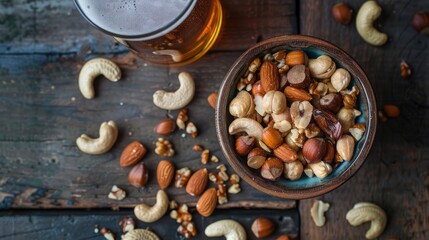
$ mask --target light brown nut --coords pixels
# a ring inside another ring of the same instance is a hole
[[[315,78],[322,79],[328,78],[332,76],[336,69],[336,65],[332,58],[326,55],[322,55],[315,59],[310,59],[309,62],[308,66],[310,71],[311,76]]]
[[[158,138],[158,140],[156,143],[155,153],[160,156],[162,156],[169,157],[174,156],[175,152],[173,146],[169,140],[162,138]]]
[[[332,7],[331,12],[335,20],[339,23],[343,25],[348,25],[352,19],[353,16],[352,13],[353,12],[349,5],[345,3],[337,3]]]
[[[328,203],[326,203],[320,200],[315,200],[311,209],[311,215],[313,220],[316,225],[316,226],[320,227],[324,225],[326,221],[326,219],[324,215],[325,212],[327,212],[330,206],[330,204]]]
[[[162,160],[158,163],[157,172],[157,182],[161,189],[164,189],[168,187],[172,181],[174,177],[175,172],[175,168],[172,162],[171,162],[167,160]]]
[[[279,158],[284,162],[290,162],[294,161],[298,159],[298,155],[296,151],[286,143],[283,143],[278,147],[274,149],[274,155]]]
[[[354,125],[356,117],[360,116],[361,114],[361,112],[355,109],[351,109],[345,108],[343,107],[337,114],[338,119],[342,126],[343,132],[347,133],[352,125]]]
[[[268,180],[275,181],[279,179],[282,174],[284,170],[284,165],[283,161],[276,157],[269,157],[264,163],[261,168],[260,171],[261,177],[262,177]]]
[[[331,77],[331,82],[333,87],[339,92],[346,89],[348,86],[351,80],[351,76],[349,72],[345,69],[341,68],[338,68]]]
[[[268,61],[264,61],[262,65],[260,70],[260,74],[261,84],[265,92],[268,92],[273,90],[275,91],[279,89],[279,75],[277,67],[273,62]]]
[[[299,102],[298,101],[294,102],[293,102],[290,108],[290,113],[295,127],[301,129],[305,129],[308,125],[312,119],[313,107],[310,102],[306,101]]]
[[[214,188],[208,188],[201,196],[198,201],[196,205],[196,209],[198,213],[204,217],[207,217],[211,215],[215,209],[217,204],[217,196],[216,189]]]
[[[293,67],[287,72],[287,80],[290,85],[291,86],[296,88],[303,89],[307,88],[311,82],[310,73],[308,68],[304,65],[297,65]]]
[[[203,164],[207,164],[209,160],[210,154],[210,150],[208,149],[206,149],[202,151],[201,156],[201,163]]]
[[[349,133],[353,136],[356,141],[359,141],[362,137],[366,129],[365,124],[361,123],[357,123],[355,124],[349,128]]]
[[[237,174],[233,173],[235,174],[231,174],[230,179],[230,183],[233,184],[238,184],[240,182],[240,178]]]
[[[178,77],[180,83],[180,87],[176,91],[172,92],[168,92],[161,90],[156,91],[153,95],[153,101],[156,106],[162,109],[169,110],[175,110],[183,108],[192,100],[195,92],[195,85],[194,81],[192,77],[189,73],[185,72],[181,72]]]
[[[146,229],[135,229],[131,231],[130,231],[126,234],[122,236],[122,240],[136,240],[140,239],[151,240],[160,240],[160,238],[153,232]]]
[[[327,150],[327,146],[325,140],[321,138],[314,138],[307,140],[304,144],[302,149],[302,153],[304,157],[309,164],[318,162],[322,160],[326,154]]]
[[[258,68],[259,68],[261,64],[261,60],[259,58],[255,58],[251,63],[248,68],[249,72],[253,72],[252,73],[256,72]]]
[[[352,159],[354,151],[355,143],[355,141],[353,137],[349,135],[345,134],[337,141],[336,145],[336,149],[341,158],[346,161],[350,161]]]
[[[239,184],[237,182],[236,184],[232,184],[228,189],[228,193],[233,194],[238,194],[240,191],[241,193],[241,189]]]
[[[167,211],[169,207],[169,200],[167,194],[162,190],[158,190],[156,198],[156,203],[152,206],[143,203],[135,206],[134,211],[135,216],[140,220],[148,223],[155,222],[162,218],[164,216]]]
[[[230,102],[229,107],[229,112],[232,116],[239,117],[245,117],[253,113],[255,109],[255,105],[254,105],[252,96],[246,91],[240,91],[234,99]]]
[[[186,192],[192,196],[198,196],[202,194],[206,187],[208,179],[208,172],[206,168],[197,171],[191,176],[186,186]]]
[[[308,138],[312,138],[319,137],[323,134],[321,134],[321,129],[314,123],[310,123],[307,127],[304,132],[306,137]]]
[[[115,185],[113,185],[111,191],[108,195],[108,197],[109,199],[121,201],[122,200],[126,197],[126,193],[125,190],[122,189]]]
[[[193,150],[197,152],[199,152],[203,151],[203,147],[201,145],[197,144],[196,143],[193,147]]]
[[[288,162],[284,163],[284,173],[283,173],[285,178],[288,179],[292,180],[296,180],[300,179],[302,174],[304,170],[303,164],[298,160],[294,160],[296,161]]]
[[[147,152],[146,148],[139,142],[137,141],[133,141],[135,142],[132,142],[128,145],[126,147],[123,151],[120,158],[120,165],[121,167],[125,167],[132,166],[143,158]]]
[[[328,88],[327,84],[326,84],[322,82],[314,82],[310,84],[309,89],[309,93],[313,95],[313,96],[316,95],[320,98],[324,96],[328,93]]]
[[[268,127],[264,129],[262,137],[262,141],[270,148],[273,149],[277,148],[281,143],[282,145],[283,139],[281,133],[275,129],[270,127]]]
[[[188,183],[189,179],[191,176],[191,171],[189,168],[185,167],[177,170],[176,169],[174,184],[176,188],[180,188],[184,187]]]
[[[287,106],[286,97],[282,92],[278,91],[269,91],[264,95],[263,100],[263,107],[266,113],[271,114],[271,113],[278,114],[283,113],[286,109]]]
[[[298,65],[305,65],[307,61],[308,61],[307,56],[302,50],[294,50],[292,51],[288,52],[285,58],[285,62],[288,66],[292,67]]]
[[[175,131],[176,125],[173,119],[169,118],[167,118],[162,120],[154,127],[154,131],[156,134],[163,135],[169,135]]]
[[[186,126],[186,133],[190,134],[193,137],[191,138],[196,138],[198,135],[198,130],[194,123],[190,122],[188,122],[188,124]]]
[[[235,143],[235,149],[238,154],[242,156],[244,156],[248,154],[253,148],[255,144],[256,141],[254,137],[249,136],[245,135],[247,136],[240,136],[236,138]]]
[[[264,238],[269,236],[274,232],[275,228],[275,226],[272,220],[265,218],[261,218],[259,217],[254,220],[251,226],[251,229],[253,233],[258,239],[260,238]]]
[[[287,86],[284,90],[284,92],[288,101],[292,102],[297,101],[310,101],[312,100],[312,96],[306,91],[302,89],[295,88],[290,86]]]
[[[211,93],[208,97],[207,100],[210,106],[214,109],[216,109],[217,103],[218,93],[216,92]]]
[[[262,149],[258,147],[253,149],[249,152],[249,153],[247,157],[247,165],[252,168],[255,169],[259,169],[264,163],[267,157],[267,152]]]
[[[179,113],[176,120],[176,123],[179,128],[180,129],[184,130],[186,125],[185,125],[188,120],[188,109],[184,108],[186,109],[182,109]]]
[[[228,201],[226,185],[224,184],[217,184],[217,188],[218,188],[217,190],[218,204],[222,205],[223,204],[227,203]]]

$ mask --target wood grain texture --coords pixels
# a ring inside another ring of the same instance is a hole
[[[363,67],[373,85],[380,109],[384,104],[397,104],[401,110],[401,116],[385,123],[379,122],[376,139],[371,152],[365,164],[355,176],[340,188],[319,198],[330,203],[331,207],[327,214],[327,224],[321,228],[315,226],[310,216],[310,209],[314,199],[300,201],[301,227],[301,239],[362,239],[370,224],[365,224],[358,227],[350,227],[345,218],[346,213],[356,203],[362,201],[374,202],[387,211],[388,221],[386,230],[380,239],[395,237],[399,239],[429,239],[428,215],[429,187],[428,174],[429,164],[428,131],[429,115],[429,85],[426,77],[429,73],[428,54],[429,39],[415,32],[410,23],[413,14],[420,10],[428,10],[427,1],[378,1],[383,9],[382,16],[376,25],[390,36],[386,46],[376,47],[366,44],[357,33],[353,20],[349,26],[342,26],[333,20],[330,9],[338,1],[318,1],[302,0],[300,8],[300,25],[301,33],[316,36],[330,41],[346,51]],[[400,77],[399,66],[402,59],[406,60],[413,69],[412,77],[405,80]],[[357,14],[361,1],[347,1]],[[309,14],[317,11],[319,14]]]
[[[0,42],[0,71],[2,75],[0,82],[0,123],[2,127],[0,131],[0,204],[1,208],[108,208],[131,207],[142,201],[152,204],[158,187],[154,175],[157,164],[163,158],[154,154],[155,143],[158,137],[153,131],[155,124],[166,116],[167,112],[155,107],[152,102],[152,95],[157,89],[173,90],[178,87],[177,74],[182,71],[189,71],[195,79],[197,92],[189,107],[189,117],[199,128],[199,138],[193,139],[189,136],[182,137],[183,132],[177,131],[169,138],[174,144],[177,154],[171,159],[177,168],[188,166],[194,171],[202,167],[199,153],[193,151],[192,146],[197,143],[211,150],[223,163],[227,164],[219,147],[215,132],[213,109],[209,106],[206,99],[209,94],[217,90],[224,75],[234,60],[241,54],[241,50],[264,38],[274,35],[293,32],[296,28],[295,2],[290,0],[261,2],[257,1],[225,1],[224,8],[226,18],[222,36],[215,49],[194,64],[180,68],[166,68],[151,66],[126,54],[126,49],[115,44],[111,38],[103,35],[91,27],[79,14],[71,2],[43,1],[1,1]],[[97,56],[117,58],[123,70],[122,78],[117,84],[100,77],[95,82],[96,98],[87,101],[78,90],[77,76],[84,61]],[[126,144],[138,139],[150,150],[144,161],[152,173],[147,187],[140,191],[128,184],[127,177],[130,168],[119,168],[119,157]],[[119,137],[112,150],[103,155],[91,156],[80,152],[75,145],[75,139],[83,133],[97,137],[100,122],[114,120],[119,126]],[[230,196],[230,202],[220,207],[259,207],[290,208],[295,206],[295,202],[267,196],[242,183],[242,193]],[[193,207],[198,199],[187,195],[184,190],[171,187],[167,190],[170,197]],[[114,183],[128,192],[128,198],[120,202],[107,199],[107,195]],[[213,172],[218,164],[208,164],[208,169]],[[275,11],[278,15],[267,14],[266,10]],[[177,116],[178,111],[172,111],[170,115]],[[9,30],[17,31],[10,35]]]
[[[122,231],[119,225],[120,220],[127,216],[133,216],[132,210],[111,212],[101,211],[84,212],[56,211],[38,211],[30,215],[24,212],[6,212],[0,219],[0,239],[7,239],[21,240],[32,239],[62,239],[66,240],[83,239],[104,239],[101,234],[93,232],[97,224],[99,229],[105,227],[117,235],[116,239],[120,239]],[[275,230],[271,236],[275,237],[282,234],[287,234],[292,237],[298,236],[299,220],[297,209],[283,210],[243,210],[234,209],[232,210],[221,210],[217,212],[209,218],[203,218],[195,212],[191,212],[196,225],[198,235],[191,239],[207,239],[204,234],[205,227],[211,223],[223,219],[232,219],[237,221],[245,227],[249,240],[257,239],[250,230],[251,224],[256,217],[263,217],[271,219],[275,224]],[[138,221],[133,217],[136,221],[136,228],[145,228],[149,227],[162,239],[168,240],[175,239],[181,239],[176,232],[179,225],[177,222],[169,217],[165,217],[158,222],[149,224]],[[209,238],[215,240],[220,240],[225,238]]]

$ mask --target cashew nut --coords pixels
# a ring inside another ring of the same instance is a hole
[[[119,80],[121,76],[121,72],[117,64],[112,61],[108,59],[102,58],[94,58],[85,63],[82,68],[80,72],[78,81],[80,90],[82,94],[85,98],[90,99],[94,98],[95,93],[93,85],[94,80],[97,76],[101,75],[105,76],[109,80],[115,82]]]
[[[364,202],[356,203],[353,208],[347,212],[346,218],[349,223],[353,226],[357,226],[365,222],[371,221],[371,225],[365,236],[368,239],[374,239],[381,235],[385,228],[387,220],[386,214],[384,210],[378,206],[372,203]]]
[[[220,220],[218,221],[213,223],[206,227],[205,231],[205,235],[209,237],[218,237],[223,236],[228,240],[246,240],[247,236],[245,230],[241,224],[233,220]]]
[[[129,231],[129,232],[122,236],[121,240],[160,240],[160,239],[156,234],[151,231],[144,229],[136,229]]]
[[[172,60],[175,62],[181,62],[183,59],[183,55],[180,51],[171,49],[167,49],[165,50],[161,50],[153,51],[152,53],[155,55],[167,55],[171,56]]]
[[[118,129],[114,121],[107,122],[103,122],[99,129],[99,138],[94,139],[83,133],[76,141],[77,147],[83,152],[90,154],[101,154],[106,152],[111,149],[116,141],[118,134]]]
[[[255,138],[258,140],[262,139],[263,129],[263,128],[260,123],[252,119],[246,118],[236,118],[229,126],[229,134],[232,135],[236,134],[240,132],[245,132],[250,136]]]
[[[175,110],[180,109],[186,106],[192,99],[194,95],[195,91],[195,85],[194,81],[192,77],[189,73],[185,72],[181,72],[178,77],[180,83],[180,87],[174,92],[167,92],[163,90],[159,90],[154,93],[153,97],[153,101],[156,106],[162,109],[169,110]]]
[[[377,3],[376,1],[366,1],[361,7],[358,12],[356,19],[356,24],[357,30],[361,37],[368,43],[376,46],[380,46],[386,43],[388,39],[387,34],[383,33],[376,29],[373,25],[374,22],[381,14],[382,9]]]
[[[326,221],[326,219],[324,215],[325,212],[327,212],[330,206],[330,204],[328,203],[326,203],[320,200],[316,200],[313,204],[312,208],[311,209],[311,215],[313,220],[316,225],[316,226],[320,227],[324,225]]]
[[[169,200],[167,194],[162,190],[157,191],[156,202],[153,206],[150,206],[146,204],[142,204],[136,205],[134,209],[134,213],[139,220],[149,223],[157,221],[163,217],[167,211],[169,206]]]
[[[309,60],[309,65],[308,65],[310,72],[311,76],[320,79],[330,78],[336,69],[336,65],[334,61],[329,56],[325,55],[320,55],[317,59],[313,59]]]

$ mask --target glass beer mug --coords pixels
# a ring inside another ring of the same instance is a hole
[[[94,26],[105,33],[113,37],[119,42],[135,52],[139,57],[150,62],[161,65],[185,65],[198,59],[206,53],[214,43],[220,31],[222,20],[222,9],[219,0],[111,0],[107,1],[101,0],[74,0],[77,7],[81,14]]]

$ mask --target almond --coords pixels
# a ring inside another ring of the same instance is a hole
[[[264,61],[264,62],[261,67],[260,72],[261,85],[265,92],[268,92],[274,90],[274,91],[278,90],[279,86],[279,75],[277,67],[273,62],[268,61]]]
[[[128,145],[127,146],[123,151],[120,158],[120,166],[122,167],[126,167],[134,165],[136,163],[142,159],[147,152],[146,148],[139,142],[138,141],[134,141]]]
[[[289,145],[285,143],[274,149],[274,155],[279,158],[284,162],[290,162],[294,161],[298,159],[298,155],[296,151],[289,146]]]
[[[162,120],[155,126],[154,131],[155,133],[161,135],[169,135],[173,132],[174,132],[176,125],[173,119],[169,118],[167,118]]]
[[[301,89],[298,89],[293,87],[287,86],[284,90],[284,92],[288,101],[292,102],[297,101],[310,101],[312,100],[312,96],[306,91]]]
[[[210,106],[214,109],[216,109],[217,103],[218,93],[214,92],[212,93],[208,96],[207,100]]]
[[[217,193],[215,188],[208,188],[199,199],[196,205],[196,209],[201,216],[207,217],[211,215],[215,209],[217,204]]]
[[[192,175],[188,182],[186,186],[186,192],[192,196],[198,196],[202,194],[206,187],[208,179],[208,172],[206,168],[199,170]]]
[[[175,173],[175,169],[174,164],[167,160],[163,160],[159,162],[157,169],[157,182],[161,189],[164,189],[168,187],[172,181]]]

